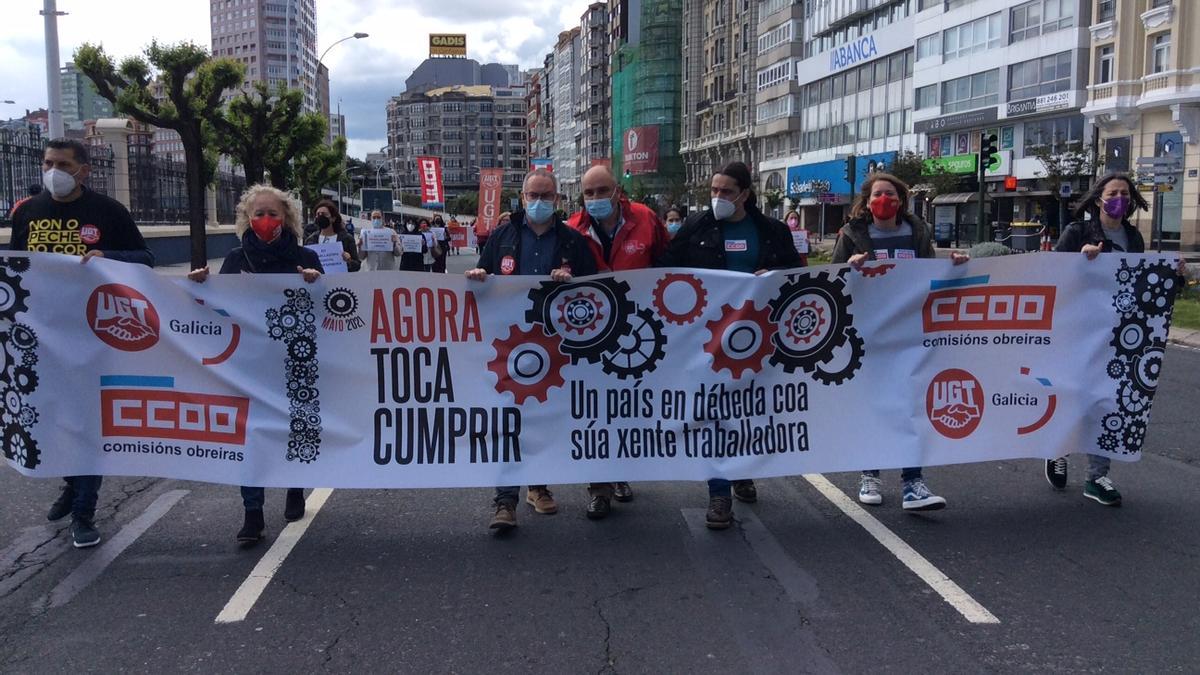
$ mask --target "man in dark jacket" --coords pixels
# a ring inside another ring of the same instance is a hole
[[[91,171],[86,147],[76,140],[55,139],[48,142],[44,153],[43,178],[45,190],[21,204],[14,212],[10,249],[16,251],[47,252],[81,256],[81,263],[96,257],[153,266],[154,258],[127,209],[117,201],[88,189],[84,183]],[[76,549],[98,545],[102,539],[94,524],[94,513],[102,480],[102,476],[74,476],[63,478],[66,484],[46,516],[53,522],[72,514],[72,539]]]
[[[790,231],[784,223],[768,217],[759,210],[749,170],[743,162],[733,162],[721,168],[714,176],[711,183],[712,209],[695,214],[689,218],[670,242],[660,263],[661,267],[691,267],[759,274],[774,269],[787,269],[801,266],[800,256],[795,248]],[[732,522],[732,496],[743,502],[752,503],[758,499],[753,479],[731,481],[721,478],[709,479],[709,506],[706,516],[706,525],[711,529],[726,529]]]
[[[556,216],[560,200],[556,177],[547,170],[535,170],[526,176],[521,193],[525,210],[513,214],[511,221],[493,232],[483,250],[477,267],[466,272],[467,279],[484,281],[489,274],[509,275],[548,276],[555,281],[569,281],[574,275],[585,276],[596,273],[596,264],[583,237]],[[515,507],[519,497],[519,486],[497,487],[493,504],[495,509],[490,528],[503,532],[516,527]],[[529,486],[526,500],[538,513],[553,514],[558,510],[551,493],[545,485]]]

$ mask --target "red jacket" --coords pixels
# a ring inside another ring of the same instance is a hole
[[[603,245],[592,231],[594,220],[585,210],[578,211],[569,218],[567,224],[584,235],[600,272],[642,269],[653,267],[666,248],[667,236],[665,227],[654,211],[645,205],[622,198],[619,203],[624,223],[617,232],[612,247],[609,261],[604,259]]]

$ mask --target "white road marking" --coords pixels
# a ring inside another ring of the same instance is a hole
[[[271,547],[250,573],[216,618],[215,623],[236,623],[244,620],[286,559],[313,521],[329,497],[333,490],[326,488],[314,489],[306,501],[306,517],[301,520],[288,524],[281,532]]]
[[[821,474],[807,474],[803,477],[825,497],[845,514],[861,526],[908,568],[936,592],[968,621],[977,624],[997,624],[1001,621],[920,554],[866,511]]]
[[[111,538],[103,542],[85,559],[83,563],[57,585],[51,592],[34,603],[34,611],[38,612],[59,607],[68,603],[91,583],[126,549],[151,527],[190,491],[181,489],[167,492],[158,497],[139,515],[123,527]]]

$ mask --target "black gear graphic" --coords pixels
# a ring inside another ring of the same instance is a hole
[[[40,453],[37,444],[25,428],[16,423],[10,423],[5,428],[3,440],[5,457],[13,461],[24,468],[33,469],[40,463]]]
[[[1132,317],[1125,317],[1113,331],[1114,337],[1110,344],[1116,348],[1118,356],[1126,358],[1131,358],[1140,354],[1146,347],[1150,346],[1151,339],[1150,330],[1143,320]]]
[[[296,361],[305,363],[310,362],[316,357],[317,348],[314,340],[310,337],[302,335],[295,338],[288,344],[288,353],[290,357]]]
[[[12,343],[17,349],[24,351],[32,350],[36,348],[38,344],[36,333],[28,326],[24,324],[17,324],[13,326],[10,336]]]
[[[1115,358],[1109,361],[1106,367],[1106,372],[1111,379],[1121,379],[1125,374],[1127,370],[1127,366],[1124,360]]]
[[[1097,442],[1100,449],[1110,452],[1116,451],[1121,443],[1121,438],[1115,433],[1106,432],[1098,437]]]
[[[20,277],[10,273],[9,269],[0,267],[0,318],[6,318],[14,321],[17,315],[28,310],[26,303],[29,293],[21,286]]]
[[[275,324],[268,327],[268,334],[271,339],[275,340],[279,340],[283,338],[286,332],[281,325]]]
[[[312,311],[314,304],[307,290],[287,289],[285,295],[289,300],[287,304],[303,315]]]
[[[39,359],[35,351],[27,351],[22,354],[21,361],[21,365],[32,368],[37,365]]]
[[[306,289],[289,289],[284,291],[287,299],[282,307],[267,309],[268,334],[272,339],[284,342],[287,353],[284,362],[289,402],[289,442],[286,457],[288,461],[299,460],[306,463],[315,461],[319,454],[320,438],[319,392],[316,387],[318,369],[315,320],[312,298]]]
[[[572,364],[583,360],[593,364],[599,361],[604,353],[615,350],[621,337],[627,335],[632,328],[631,318],[636,314],[636,305],[627,298],[630,288],[628,283],[610,278],[603,278],[570,283],[543,282],[536,288],[531,290],[528,295],[533,304],[525,316],[526,322],[543,326],[548,336],[561,335],[560,350],[571,358]],[[560,299],[568,293],[570,297],[591,293],[600,309],[601,316],[596,317],[596,325],[585,330],[581,336],[566,329],[557,306]]]
[[[1136,301],[1132,292],[1119,292],[1114,299],[1113,305],[1119,313],[1129,315],[1138,309]]]
[[[1133,416],[1140,416],[1150,405],[1150,396],[1136,387],[1130,382],[1127,381],[1122,383],[1118,400],[1121,409],[1126,415]]]
[[[38,377],[36,373],[33,369],[23,366],[19,366],[13,369],[12,380],[13,385],[20,394],[29,395],[37,388],[38,382]]]
[[[34,426],[38,423],[40,416],[35,408],[27,404],[22,406],[22,408],[18,418],[18,423],[22,426],[28,429],[30,427]]]
[[[20,273],[24,273],[30,269],[30,259],[27,257],[7,257],[3,259],[3,264],[15,272]]]
[[[1126,423],[1125,418],[1121,415],[1117,413],[1108,413],[1102,419],[1102,425],[1105,431],[1113,434],[1120,432]]]
[[[327,313],[331,316],[344,319],[353,316],[357,313],[359,303],[355,294],[348,289],[339,287],[332,290],[326,294],[323,303]]]
[[[824,367],[819,364],[815,366],[811,374],[814,379],[827,385],[837,386],[852,378],[856,371],[861,367],[862,359],[865,354],[865,343],[854,328],[848,328],[847,333],[847,343],[849,352],[846,364],[837,371],[826,371]]]
[[[1146,426],[1143,421],[1137,420],[1126,425],[1122,433],[1122,442],[1124,446],[1124,451],[1128,454],[1139,452],[1144,441]]]
[[[665,356],[666,337],[663,331],[664,325],[662,321],[656,318],[654,312],[647,308],[640,308],[636,314],[637,319],[626,341],[628,346],[620,345],[613,351],[604,355],[601,360],[603,372],[616,375],[619,379],[637,378],[645,373],[655,370],[658,364]]]
[[[845,280],[840,276],[833,276],[827,271],[813,276],[796,275],[781,287],[778,295],[768,303],[771,321],[779,326],[772,339],[775,349],[769,362],[782,367],[790,374],[798,368],[812,374],[819,363],[828,363],[849,338],[852,316],[849,310],[851,299],[845,292]],[[821,321],[799,334],[790,323],[800,316],[791,310],[804,309]]]
[[[1163,349],[1156,347],[1152,347],[1147,349],[1133,361],[1131,369],[1131,382],[1148,395],[1152,395],[1156,389],[1161,371],[1163,356]]]
[[[1133,278],[1133,270],[1127,267],[1123,260],[1122,266],[1118,271],[1116,275],[1118,282],[1125,284],[1130,282]]]
[[[1133,295],[1138,307],[1144,315],[1154,317],[1163,316],[1171,307],[1171,302],[1178,287],[1175,271],[1170,265],[1163,263],[1153,263],[1143,268],[1139,267],[1136,271],[1136,277],[1133,284]]]

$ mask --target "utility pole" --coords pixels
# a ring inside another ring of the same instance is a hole
[[[58,12],[56,8],[56,0],[44,0],[44,7],[41,13],[44,18],[46,69],[48,100],[48,121],[50,138],[60,138],[65,136],[63,117],[61,83],[59,65],[59,45],[57,27],[57,17],[65,14],[65,12]]]
[[[999,161],[995,156],[997,152],[997,134],[989,134],[981,131],[981,140],[977,174],[978,180],[978,216],[976,230],[976,244],[989,240],[989,224],[985,222],[987,216],[987,212],[985,203],[986,189],[985,179],[987,170]]]

